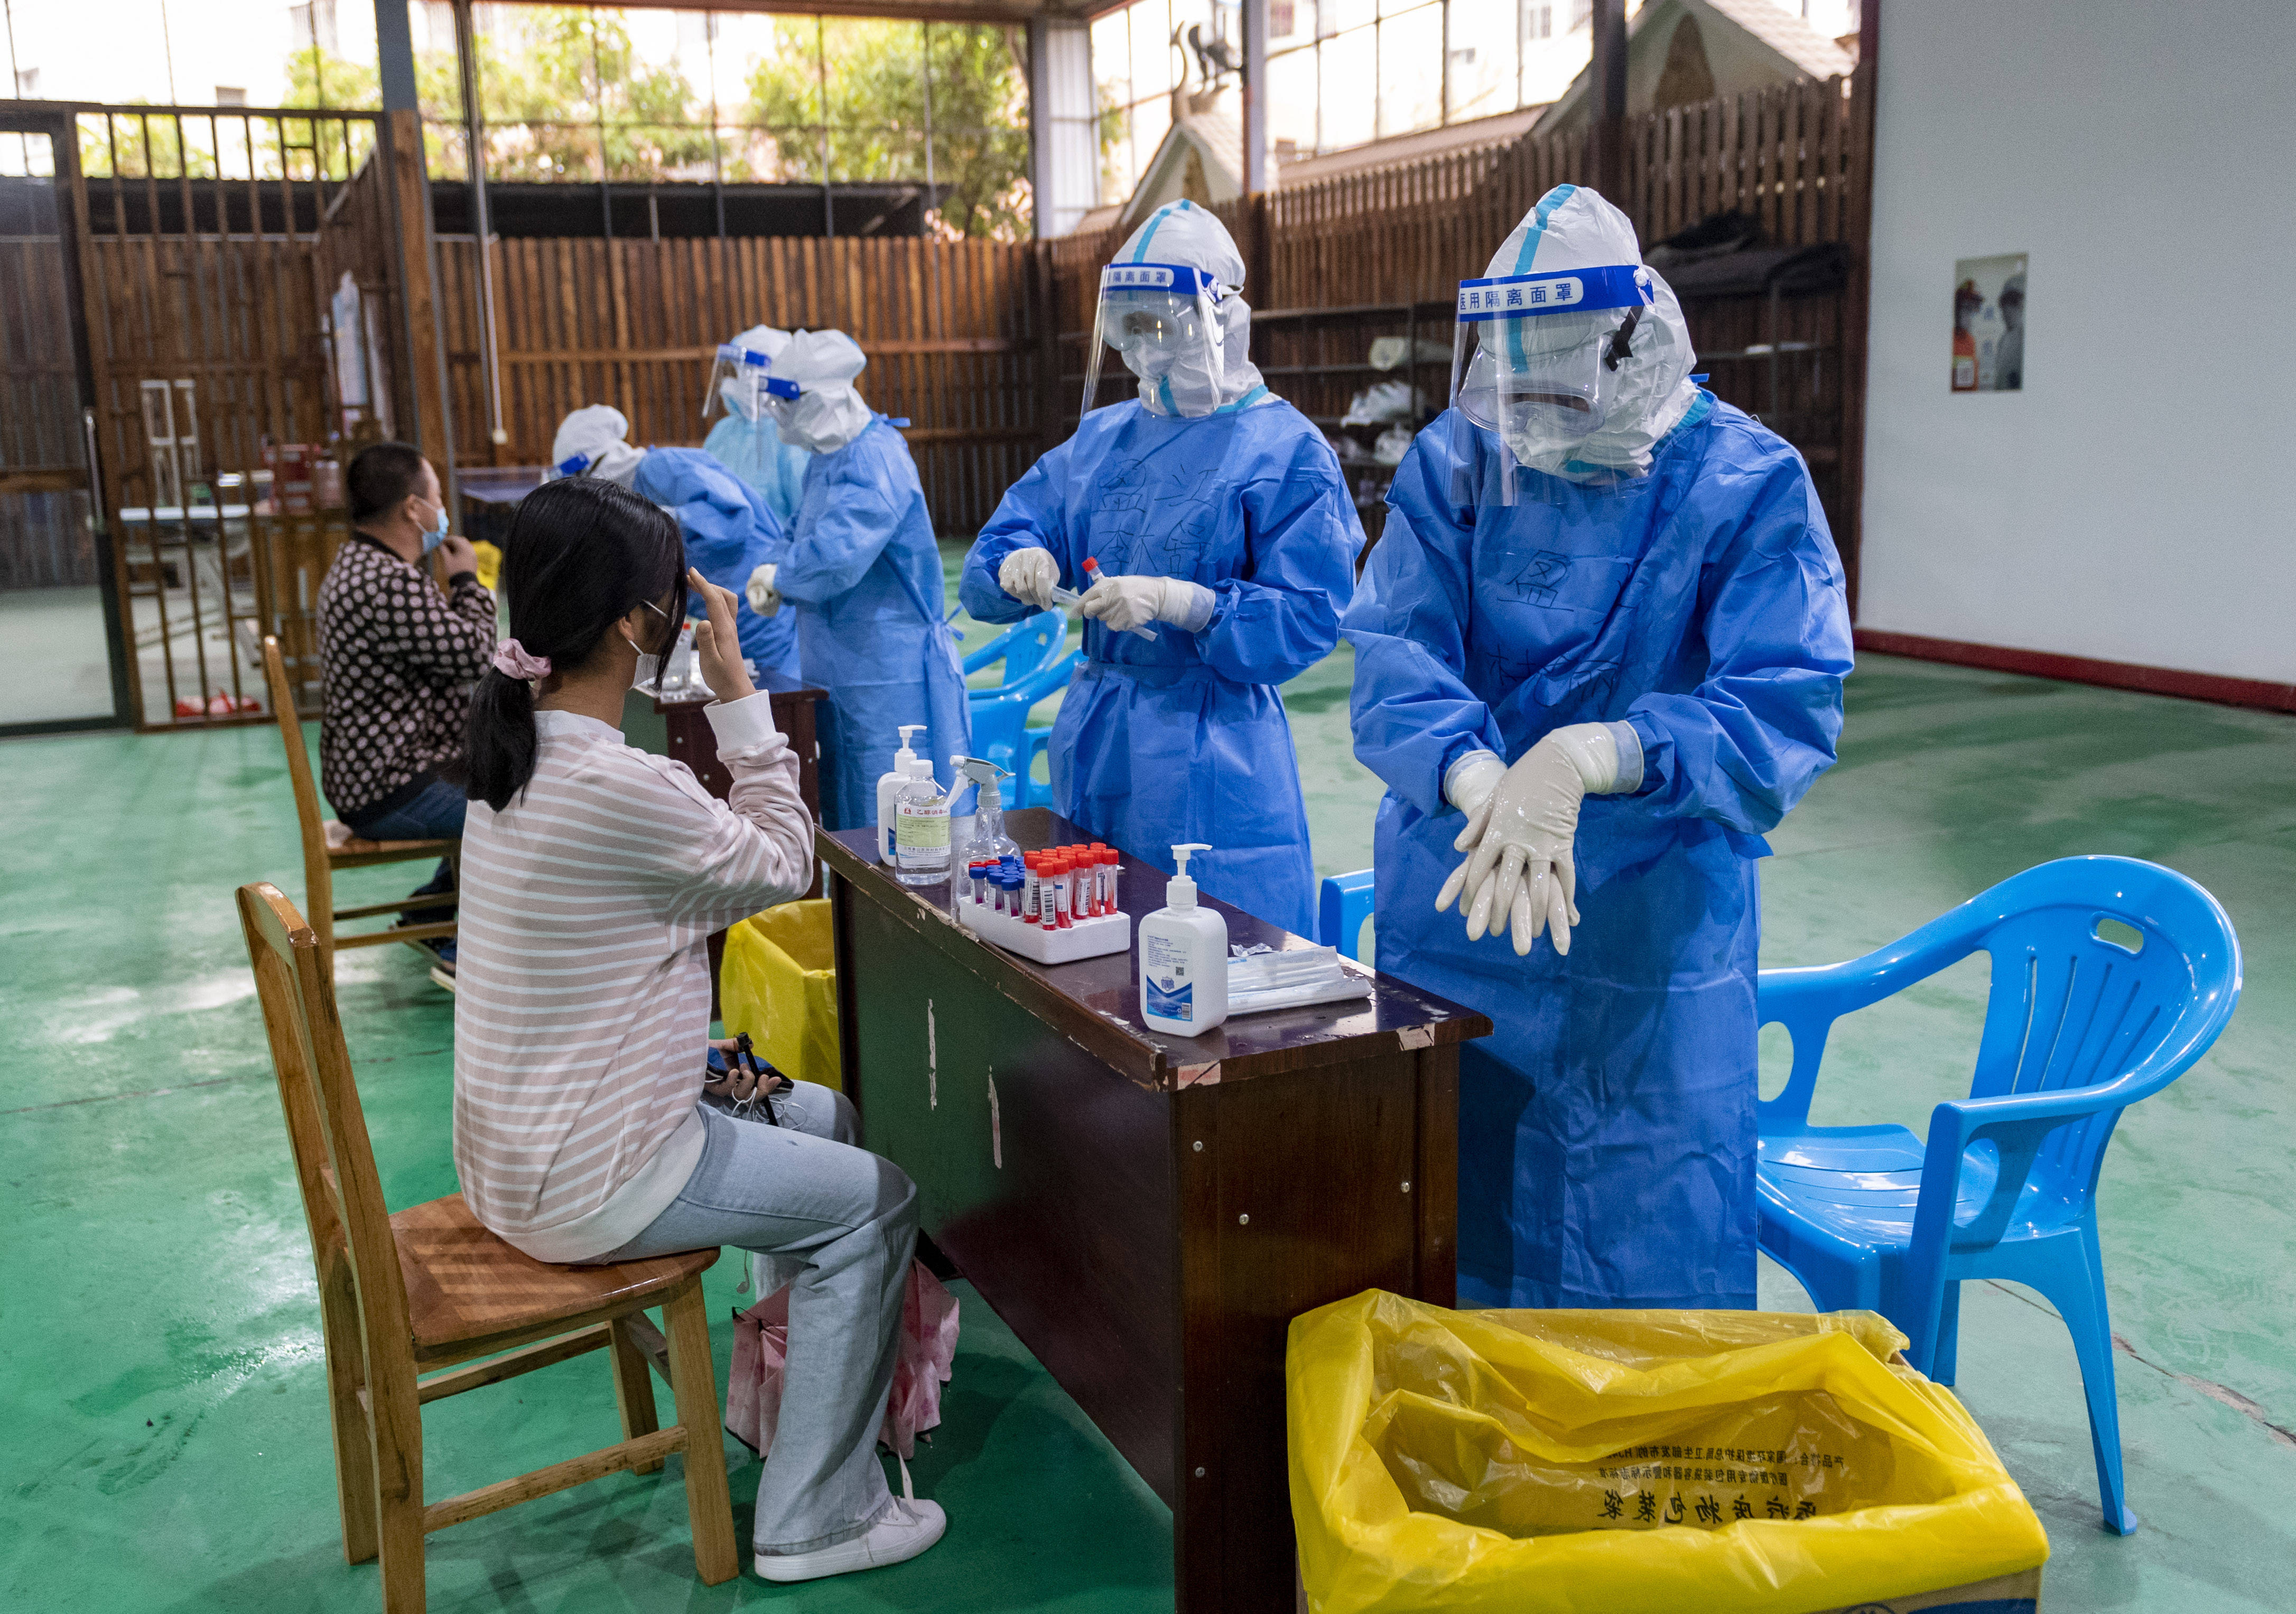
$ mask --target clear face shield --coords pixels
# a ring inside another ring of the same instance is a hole
[[[1164,414],[1192,417],[1209,414],[1219,406],[1224,381],[1223,332],[1217,307],[1230,292],[1208,274],[1186,266],[1141,262],[1111,265],[1103,268],[1079,412],[1087,414],[1095,407],[1104,357],[1112,349],[1134,375],[1156,385]]]
[[[1498,439],[1501,502],[1512,506],[1519,494],[1518,466],[1554,472],[1570,460],[1572,451],[1603,428],[1619,395],[1620,368],[1632,351],[1633,334],[1653,299],[1647,271],[1637,266],[1610,266],[1571,272],[1519,275],[1462,282],[1459,289],[1450,402],[1455,429],[1454,463],[1472,480],[1480,460],[1472,427],[1481,427]],[[1454,490],[1462,504],[1486,502],[1480,486]]]
[[[746,420],[755,422],[762,414],[771,363],[767,354],[732,344],[718,345],[702,399],[701,418],[706,428],[715,414],[738,410]]]

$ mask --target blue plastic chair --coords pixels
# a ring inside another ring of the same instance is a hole
[[[2239,945],[2226,914],[2209,892],[2175,872],[2143,861],[2096,856],[2054,861],[2017,874],[1883,949],[1833,967],[1762,971],[1759,1019],[1787,1027],[1794,1049],[1791,1077],[1778,1098],[1759,1104],[1760,1246],[1797,1277],[1821,1309],[1878,1309],[1908,1336],[1910,1363],[1944,1385],[1955,1381],[1960,1282],[1972,1279],[2010,1279],[2042,1292],[2066,1321],[2081,1366],[2106,1528],[2126,1536],[2138,1524],[2125,1501],[2110,1325],[2094,1203],[2103,1156],[2122,1109],[2162,1089],[2205,1053],[2231,1018],[2242,986]],[[1812,1127],[1808,1116],[1827,1036],[1836,1018],[1894,995],[1980,949],[1991,956],[1991,988],[1969,1098],[1934,1109],[1926,1144],[1900,1127]]]
[[[1007,790],[1007,805],[1019,807],[1052,805],[1049,782],[1039,782],[1032,776],[1035,759],[1048,750],[1051,726],[1028,726],[1025,719],[1032,708],[1067,684],[1081,659],[1081,652],[1074,652],[1038,668],[1018,681],[990,690],[972,692],[969,705],[974,753],[1016,775]]]
[[[962,668],[968,677],[1001,660],[1004,664],[999,685],[969,691],[969,698],[976,703],[1012,688],[1037,670],[1063,641],[1069,622],[1062,611],[1046,610],[1031,616],[989,640],[963,658]]]
[[[1365,963],[1360,948],[1364,924],[1374,913],[1374,870],[1365,869],[1324,879],[1320,889],[1316,940],[1321,945],[1332,946],[1347,955]]]

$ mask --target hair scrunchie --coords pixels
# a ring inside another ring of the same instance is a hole
[[[536,679],[547,677],[553,672],[550,658],[535,656],[529,653],[516,638],[503,641],[491,660],[494,669],[508,676],[520,679]]]

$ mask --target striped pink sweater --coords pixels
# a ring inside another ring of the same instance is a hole
[[[563,1263],[594,1259],[628,1241],[675,1199],[699,1159],[702,1130],[695,1112],[711,1014],[706,937],[747,915],[800,895],[810,883],[812,823],[799,794],[799,766],[761,694],[706,709],[734,781],[730,806],[709,797],[685,766],[629,747],[616,728],[569,712],[537,712],[538,757],[531,783],[500,813],[472,802],[463,845],[455,1016],[455,1157],[463,1192],[480,1223],[536,1258]]]

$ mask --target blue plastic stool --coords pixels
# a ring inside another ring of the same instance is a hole
[[[1360,951],[1362,929],[1374,912],[1374,870],[1365,869],[1324,879],[1320,889],[1316,939],[1320,945],[1333,946],[1347,955],[1365,963]]]
[[[1878,1309],[1908,1336],[1911,1364],[1944,1385],[1955,1381],[1960,1283],[1973,1279],[2010,1279],[2040,1291],[2068,1324],[2082,1372],[2106,1528],[2125,1536],[2138,1525],[2125,1499],[2110,1326],[2093,1194],[2112,1130],[2124,1108],[2163,1088],[2204,1054],[2228,1022],[2242,988],[2239,944],[2225,912],[2207,890],[2172,871],[2138,860],[2095,856],[2052,861],[2011,878],[1889,946],[1844,964],[1760,973],[1759,1021],[1783,1023],[1792,1036],[1792,1071],[1779,1098],[1758,1105],[1759,1242],[1825,1309]],[[1926,1143],[1897,1126],[1812,1127],[1808,1115],[1827,1036],[1835,1019],[1897,994],[1980,949],[1991,956],[1990,995],[1969,1098],[1935,1107]]]
[[[1078,651],[1038,668],[1018,681],[996,689],[971,692],[969,706],[974,754],[1015,774],[1005,792],[1006,804],[1016,808],[1051,805],[1050,783],[1036,782],[1032,769],[1037,757],[1048,750],[1051,726],[1027,726],[1026,718],[1032,708],[1067,684],[1081,659]]]

